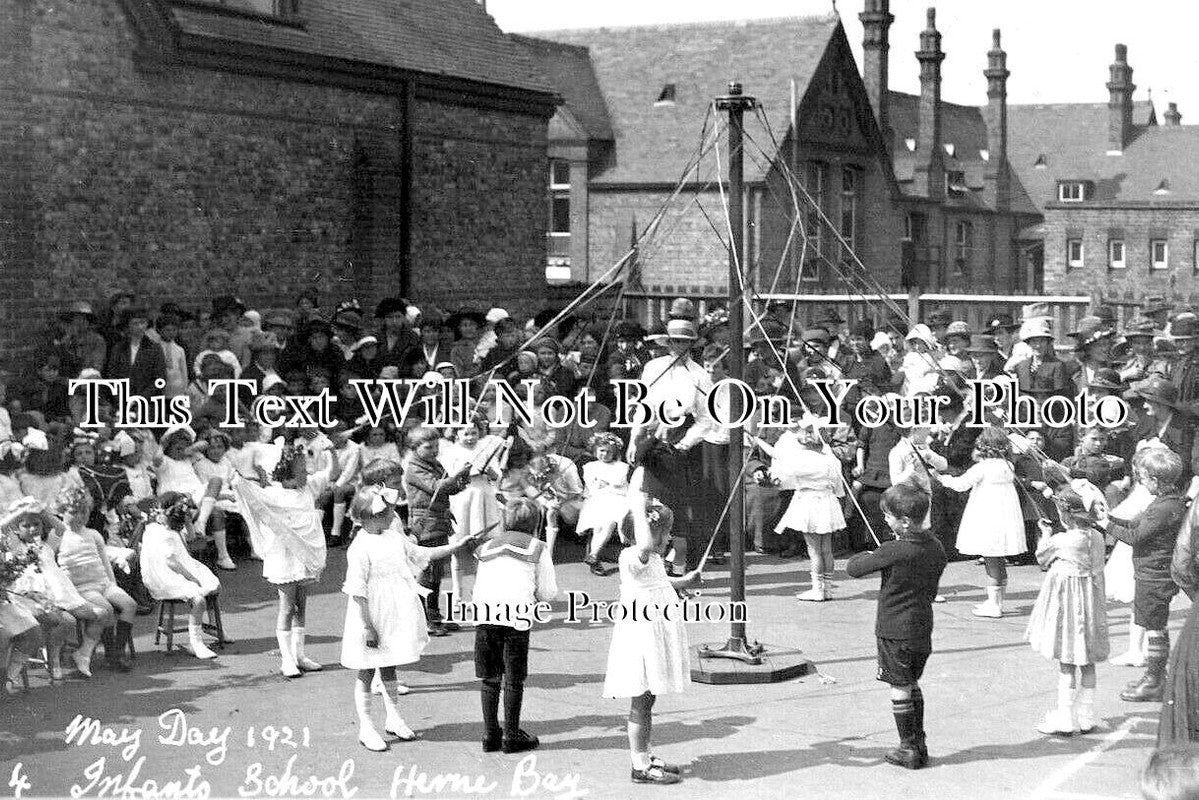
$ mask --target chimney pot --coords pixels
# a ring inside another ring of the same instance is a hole
[[[1122,64],[1127,63],[1127,46],[1124,44],[1115,44],[1115,57],[1117,62]]]
[[[993,30],[993,49],[1001,49],[1001,30],[997,28]]]
[[[929,30],[936,30],[936,9],[931,7],[927,9],[927,25]]]
[[[1176,102],[1170,102],[1168,105],[1168,109],[1164,115],[1166,124],[1168,126],[1180,126],[1182,114],[1181,116]]]

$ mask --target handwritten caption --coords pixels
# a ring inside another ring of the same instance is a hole
[[[81,747],[108,748],[112,751],[95,759],[83,770],[82,779],[70,785],[69,796],[74,800],[87,797],[116,798],[120,800],[208,800],[214,793],[205,771],[224,766],[233,748],[244,747],[245,751],[286,754],[282,768],[268,766],[257,760],[247,765],[236,791],[239,797],[294,797],[353,798],[360,793],[355,781],[356,764],[353,758],[344,759],[332,772],[307,772],[296,763],[306,752],[317,758],[310,728],[269,725],[247,727],[235,734],[233,726],[205,727],[192,724],[182,710],[175,707],[158,716],[158,732],[150,734],[160,747],[186,748],[200,762],[182,770],[182,776],[167,781],[144,778],[147,759],[143,746],[149,738],[141,727],[112,727],[97,719],[78,714],[64,731],[65,744]],[[452,772],[429,772],[414,764],[394,766],[389,786],[390,798],[433,796],[551,797],[557,800],[578,800],[590,792],[581,788],[578,773],[556,773],[539,770],[535,754],[529,754],[513,765],[510,780],[495,780],[489,775]],[[8,783],[15,799],[35,791],[23,762],[15,764]]]

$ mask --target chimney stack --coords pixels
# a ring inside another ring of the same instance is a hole
[[[865,11],[859,15],[864,31],[864,81],[886,148],[890,151],[893,146],[893,134],[889,121],[889,30],[895,19],[889,11],[889,0],[865,0]]]
[[[941,49],[941,34],[937,31],[935,23],[936,8],[928,8],[927,13],[927,29],[920,34],[921,48],[916,54],[920,67],[921,95],[919,105],[919,116],[915,170],[916,185],[922,194],[933,199],[943,199],[945,195],[944,169],[942,145],[941,66],[945,56]]]
[[[1171,101],[1168,105],[1168,109],[1164,115],[1166,126],[1180,126],[1182,116],[1178,110],[1177,103]]]
[[[1133,93],[1136,87],[1132,82],[1133,69],[1127,64],[1127,46],[1118,43],[1115,47],[1115,62],[1110,67],[1110,80],[1107,84],[1110,93],[1109,106],[1109,153],[1121,153],[1131,141],[1133,124]]]
[[[1007,210],[1010,206],[1010,178],[1007,160],[1008,134],[1007,101],[1007,79],[1011,76],[1006,64],[1006,53],[1001,46],[1001,31],[996,28],[993,32],[993,46],[988,55],[988,68],[983,72],[988,82],[988,101],[985,121],[987,126],[989,159],[985,177],[995,188],[997,210]]]

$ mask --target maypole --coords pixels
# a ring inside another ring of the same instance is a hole
[[[744,245],[743,200],[744,196],[743,151],[744,113],[756,108],[756,98],[744,94],[741,83],[730,82],[728,95],[715,98],[716,109],[728,112],[729,186],[728,218],[730,229],[729,262],[729,327],[732,337],[727,358],[729,378],[738,381],[743,380],[745,364],[744,350],[740,343],[745,334],[743,285]],[[691,676],[695,681],[718,684],[777,682],[815,671],[814,666],[796,649],[771,648],[748,639],[745,620],[733,616],[729,638],[722,646],[699,645]],[[730,547],[730,602],[745,605],[744,500],[744,450],[742,430],[735,429],[730,437],[727,468],[731,495],[727,507]],[[730,392],[730,419],[739,419],[742,412],[739,393]]]

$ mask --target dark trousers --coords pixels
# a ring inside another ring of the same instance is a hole
[[[701,519],[707,520],[707,535],[711,535],[711,528],[721,516],[729,495],[728,455],[730,446],[700,442],[703,463],[703,490],[705,510],[701,515]],[[713,547],[713,553],[719,555],[729,550],[729,520],[727,514],[716,534],[716,541]],[[701,546],[706,548],[706,538]]]
[[[476,627],[475,648],[476,677],[482,678],[481,695],[485,732],[488,737],[496,736],[500,729],[498,716],[502,684],[504,701],[504,719],[503,734],[511,739],[519,734],[524,682],[528,673],[529,630],[518,630],[503,625],[481,624]]]
[[[877,546],[871,535],[871,529],[879,543],[888,541],[894,538],[887,524],[881,508],[881,498],[886,489],[884,488],[867,486],[862,489],[858,501],[864,514],[864,519],[861,523],[861,528],[851,540],[851,548],[856,552],[871,549]]]
[[[431,560],[418,578],[418,584],[431,590],[425,599],[426,611],[426,617],[429,622],[439,622],[444,619],[440,608],[440,587],[444,574],[445,559]],[[448,543],[448,536],[442,534],[432,538],[421,540],[420,545],[424,547],[438,547]]]

